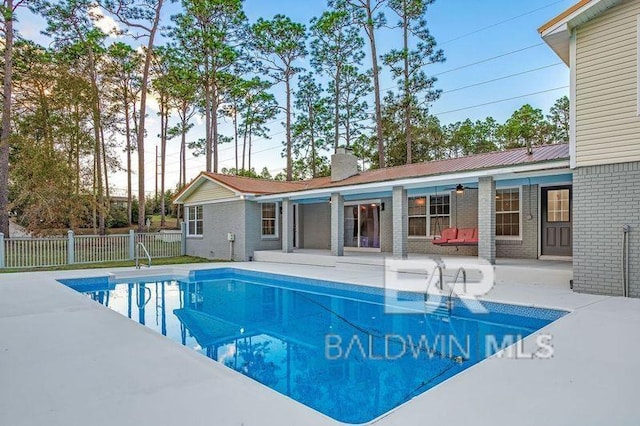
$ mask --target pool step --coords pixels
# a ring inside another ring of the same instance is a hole
[[[439,301],[430,301],[425,302],[425,306],[428,314],[432,315],[445,317],[449,317],[450,313],[448,308],[445,302]]]

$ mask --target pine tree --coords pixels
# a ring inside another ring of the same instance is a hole
[[[271,20],[260,19],[251,27],[253,36],[253,47],[258,55],[266,72],[273,79],[276,84],[284,83],[286,100],[284,109],[286,114],[285,121],[285,141],[287,165],[286,170],[286,181],[292,180],[293,165],[292,160],[292,139],[291,135],[292,115],[292,79],[301,69],[295,65],[296,61],[307,54],[306,45],[307,35],[305,25],[293,22],[290,18],[279,14]]]
[[[444,54],[442,50],[436,50],[436,41],[427,28],[426,17],[427,7],[434,0],[389,0],[389,7],[400,19],[398,26],[401,30],[403,43],[402,49],[395,49],[383,56],[384,63],[390,67],[394,78],[401,88],[401,93],[396,100],[403,111],[406,152],[406,164],[412,163],[412,125],[414,109],[419,108],[427,108],[429,104],[439,98],[440,91],[434,89],[435,77],[428,77],[424,69],[428,65],[444,61]],[[416,39],[416,46],[411,50],[410,44],[412,38]]]

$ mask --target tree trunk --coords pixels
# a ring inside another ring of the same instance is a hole
[[[247,126],[248,128],[247,119],[249,118],[245,118],[244,130],[243,135],[242,159],[241,166],[242,164],[242,171],[246,170],[245,169],[245,160],[247,144]]]
[[[139,206],[138,231],[143,233],[145,226],[145,176],[144,145],[145,127],[146,105],[146,100],[148,85],[150,65],[152,60],[153,49],[153,45],[160,18],[160,14],[164,0],[159,0],[157,6],[151,31],[149,35],[147,48],[143,70],[141,85],[140,112],[137,140],[138,158],[138,194]]]
[[[186,152],[187,146],[186,142],[187,126],[188,124],[185,118],[182,124],[181,150],[182,173],[181,180],[182,185],[181,186],[181,190],[186,184]],[[186,118],[186,113],[185,115]],[[186,112],[186,108],[185,111]]]
[[[233,117],[234,131],[235,153],[235,165],[236,175],[238,172],[239,162],[238,143],[238,135],[237,114],[237,106],[234,102],[233,109]]]
[[[288,71],[285,79],[286,89],[286,150],[287,162],[286,181],[292,181],[292,155],[291,132],[291,98],[290,77]]]
[[[315,130],[313,125],[314,121],[313,106],[311,102],[309,104],[309,112],[310,134],[311,149],[312,171],[312,177],[317,178],[316,154],[315,138],[314,135]],[[337,145],[336,148],[337,151]]]
[[[179,186],[178,190],[181,191],[186,184],[186,130],[187,124],[186,119],[188,111],[187,110],[188,107],[183,103],[181,117],[181,134],[180,157],[180,161]],[[179,225],[179,221],[181,217],[182,208],[180,204],[178,204],[176,218],[177,216],[177,225]]]
[[[379,168],[385,168],[385,155],[382,122],[379,75],[377,50],[375,36],[374,19],[372,15],[371,4],[371,0],[366,0],[366,12],[367,16],[366,31],[370,42],[374,88],[375,111],[376,117],[376,133],[378,145],[379,157]]]
[[[132,163],[131,154],[131,138],[130,119],[129,112],[128,93],[125,87],[124,96],[124,101],[123,103],[125,115],[125,132],[126,136],[127,168],[127,204],[128,224],[130,225],[132,222],[132,186],[131,167]]]
[[[204,68],[205,78],[204,88],[205,112],[205,145],[206,167],[207,172],[212,172],[212,152],[211,129],[211,89],[209,79],[209,60],[208,56],[205,56]]]
[[[98,221],[98,235],[105,235],[106,231],[104,191],[103,183],[102,168],[103,161],[102,154],[102,141],[101,134],[102,128],[101,119],[100,96],[97,83],[96,66],[94,53],[90,47],[87,54],[92,90],[92,116],[94,135],[94,156],[95,172],[94,179],[96,190],[96,198]]]
[[[350,98],[350,92],[349,87],[346,87],[345,102],[345,127],[344,125],[345,133],[345,143],[347,148],[351,147],[350,146],[351,140],[351,104],[349,100]]]
[[[165,207],[166,209],[165,200],[165,174],[166,152],[168,125],[169,114],[168,109],[168,102],[165,96],[164,102],[164,106],[162,109],[163,118],[162,122],[161,135],[161,172],[160,170],[161,178],[161,200],[160,204],[161,212],[161,227],[166,226]]]
[[[409,24],[407,14],[407,1],[403,0],[403,25],[404,59],[404,92],[405,114],[405,127],[406,149],[406,164],[412,164],[412,145],[411,122],[411,96],[409,86],[409,59],[408,55],[409,53],[408,38]]]
[[[100,132],[101,138],[102,152],[102,156],[104,175],[105,192],[106,204],[107,211],[105,212],[108,214],[110,207],[110,193],[108,175],[108,168],[107,155],[106,144],[104,134],[104,129],[101,124]]]
[[[218,93],[217,88],[214,83],[212,87],[212,118],[212,134],[213,158],[213,172],[216,173],[218,172],[218,132],[217,113],[219,105]]]
[[[13,64],[12,60],[13,42],[13,0],[6,0],[6,6],[7,8],[4,27],[5,37],[3,96],[2,127],[0,138],[0,230],[7,238],[10,236],[9,223],[9,159],[11,126],[12,78]]]
[[[74,139],[75,145],[74,151],[75,171],[76,174],[75,179],[75,195],[79,195],[80,191],[81,172],[80,159],[80,139],[79,135],[80,131],[80,121],[79,106],[77,102],[74,106],[74,121],[75,127],[74,131],[75,135]]]
[[[334,115],[334,152],[337,152],[339,145],[339,101],[340,89],[339,87],[341,74],[339,66],[336,72],[335,78],[334,85],[335,83],[334,98],[334,110],[335,108]],[[315,172],[314,175],[315,178]]]
[[[250,171],[251,167],[251,163],[252,143],[252,126],[250,123],[249,128],[249,138],[248,157],[248,168]]]

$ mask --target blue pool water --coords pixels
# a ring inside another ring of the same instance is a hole
[[[86,279],[61,280],[67,285],[101,303],[216,361],[337,420],[348,423],[362,423],[372,420],[493,354],[498,348],[493,342],[501,343],[523,338],[565,314],[561,311],[482,302],[490,313],[474,314],[457,301],[450,316],[422,314],[385,314],[381,289],[225,268],[215,270],[192,272],[189,280],[152,278],[128,282],[110,281],[107,277]],[[406,294],[419,300],[422,294]]]

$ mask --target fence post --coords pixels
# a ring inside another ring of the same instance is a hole
[[[5,268],[6,265],[5,260],[5,249],[4,234],[0,232],[0,268]]]
[[[70,264],[74,264],[75,262],[75,238],[73,230],[68,230],[68,235],[67,256],[67,263]]]
[[[181,256],[185,256],[187,252],[186,242],[187,243],[186,235],[187,231],[187,225],[185,221],[181,221]]]
[[[129,233],[129,259],[131,260],[135,260],[135,243],[136,239],[135,232],[134,230],[130,230]]]

